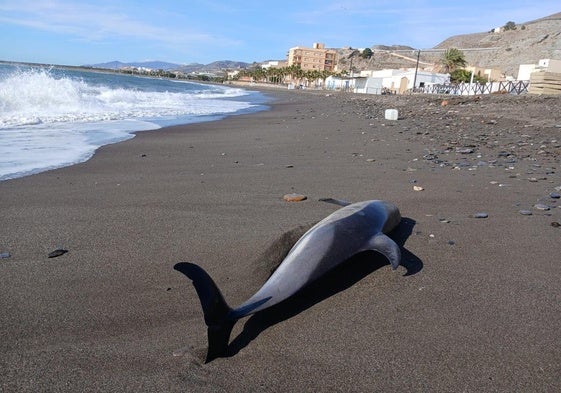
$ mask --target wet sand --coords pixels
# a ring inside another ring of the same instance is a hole
[[[561,350],[559,336],[561,321],[560,247],[561,229],[551,224],[561,221],[559,204],[561,119],[560,97],[498,96],[455,98],[442,107],[442,97],[368,96],[306,92],[270,91],[276,99],[271,111],[141,133],[129,141],[102,148],[86,163],[0,183],[0,251],[12,255],[0,261],[0,391],[144,391],[251,392],[288,391],[556,391],[561,389]],[[347,200],[386,199],[398,205],[405,220],[393,235],[403,248],[403,265],[393,272],[383,257],[374,253],[361,254],[280,307],[239,321],[233,332],[228,356],[204,365],[206,330],[197,296],[189,280],[171,268],[180,260],[198,263],[210,272],[232,307],[242,302],[260,287],[289,241],[283,234],[321,220],[337,207],[317,200],[323,196]],[[307,201],[289,204],[281,198],[288,193],[305,193]],[[384,120],[384,109],[399,109],[399,121]],[[60,246],[69,252],[51,260],[47,254]],[[473,217],[486,212],[487,218]]]

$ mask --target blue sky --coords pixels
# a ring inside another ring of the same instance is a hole
[[[401,44],[423,49],[433,47],[451,35],[488,31],[509,21],[522,23],[561,11],[560,0],[521,1],[507,0],[425,1],[421,0],[399,1],[319,0],[315,1],[193,0],[136,0],[0,0],[0,60],[76,65],[91,64],[117,60],[125,62],[133,61],[160,60],[183,64],[195,62],[206,64],[216,60],[235,60],[247,62],[284,59],[289,48],[295,46],[310,46],[314,42],[323,42],[328,47],[352,46],[358,49],[378,44]]]

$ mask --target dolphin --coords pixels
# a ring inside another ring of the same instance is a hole
[[[363,251],[373,250],[385,255],[394,270],[400,265],[401,253],[399,246],[386,235],[396,227],[402,219],[399,210],[393,203],[377,200],[372,200],[348,204],[342,201],[330,199],[325,201],[346,205],[328,216],[309,229],[294,245],[282,262],[261,288],[245,302],[233,309],[229,307],[212,278],[198,265],[185,262],[177,263],[174,268],[192,280],[201,304],[207,329],[208,341],[207,362],[224,355],[227,349],[231,332],[237,320],[244,317],[270,307],[290,297],[304,287],[354,255]]]

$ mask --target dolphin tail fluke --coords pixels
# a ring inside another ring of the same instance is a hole
[[[391,265],[394,270],[399,266],[401,259],[401,251],[399,246],[390,238],[386,235],[382,233],[376,235],[371,239],[367,248],[379,252],[385,256],[389,261]]]
[[[203,310],[205,322],[207,326],[208,342],[208,348],[206,362],[210,361],[225,354],[227,349],[232,329],[237,319],[230,317],[231,309],[226,302],[217,286],[205,270],[195,264],[184,262],[175,264],[174,269],[182,273],[191,279],[198,295]]]

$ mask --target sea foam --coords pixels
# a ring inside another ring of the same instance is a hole
[[[54,69],[5,66],[0,66],[0,181],[85,161],[90,158],[98,147],[133,137],[132,132],[159,128],[163,126],[208,120],[239,112],[260,109],[260,103],[251,92],[241,89],[171,80],[139,77],[107,73],[84,72]]]

